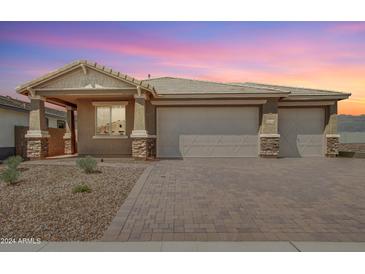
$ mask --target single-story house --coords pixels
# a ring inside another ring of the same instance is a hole
[[[0,160],[6,159],[8,157],[15,154],[15,141],[14,130],[15,126],[29,126],[29,115],[31,107],[30,103],[15,99],[8,96],[0,96],[0,123],[1,127],[0,136]],[[53,128],[65,128],[66,112],[57,110],[51,108],[45,108],[46,127]]]
[[[315,89],[299,88],[251,83],[224,83],[167,77],[139,80],[93,62],[81,61],[74,62],[18,87],[17,92],[31,98],[30,128],[26,136],[28,139],[28,153],[30,158],[41,158],[47,156],[47,139],[49,135],[45,126],[44,101],[67,108],[67,118],[65,140],[66,152],[73,153],[75,130],[73,121],[74,113],[77,109],[78,152],[80,155],[109,156],[132,156],[136,158],[147,158],[156,156],[160,158],[201,157],[299,157],[336,156],[338,152],[337,117],[337,101],[349,98],[350,94],[341,92]]]

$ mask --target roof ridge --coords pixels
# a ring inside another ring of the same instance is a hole
[[[278,91],[286,93],[291,93],[290,91],[286,91],[279,88],[275,88],[269,85],[266,86],[268,87],[262,87],[253,85],[249,85],[252,84],[249,82],[239,83],[240,82],[236,83],[231,83],[237,85],[237,86],[250,87],[260,89],[267,89],[271,90]],[[253,84],[255,84],[255,83],[251,83]]]
[[[155,80],[165,78],[175,79],[182,80],[195,81],[208,83],[223,84],[221,85],[234,86],[236,87],[240,85],[238,85],[231,83],[215,81],[204,80],[196,79],[187,78],[179,77],[165,76],[161,76],[163,77],[159,77],[142,80],[144,81]]]
[[[162,77],[157,77],[144,79],[141,81],[146,81],[159,79],[164,78],[174,78],[176,77],[166,76],[160,76]]]

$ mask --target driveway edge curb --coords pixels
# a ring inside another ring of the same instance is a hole
[[[125,223],[128,218],[129,214],[133,207],[145,183],[155,165],[151,165],[146,168],[135,184],[133,188],[124,202],[116,214],[108,228],[104,233],[104,234],[100,241],[107,242],[116,241],[119,235],[122,230]]]

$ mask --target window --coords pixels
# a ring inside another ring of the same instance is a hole
[[[49,128],[49,120],[50,119],[46,118],[46,127]]]
[[[65,121],[61,120],[57,120],[57,128],[65,128]]]
[[[126,102],[115,102],[117,103],[111,102],[110,103],[104,102],[105,103],[100,102],[96,102],[92,104],[94,104],[96,108],[96,136],[122,136],[126,135],[126,118],[125,120],[126,112],[125,108],[126,106]]]

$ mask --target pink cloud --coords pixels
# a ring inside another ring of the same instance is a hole
[[[244,64],[243,62],[248,62],[269,64],[297,63],[308,60],[308,55],[320,55],[329,59],[339,55],[331,50],[331,46],[325,50],[318,46],[318,41],[312,43],[305,40],[292,39],[292,40],[267,37],[259,39],[255,41],[246,41],[230,43],[226,41],[211,43],[207,42],[193,43],[186,41],[177,41],[156,37],[153,39],[146,39],[142,36],[139,40],[133,39],[131,41],[126,38],[116,38],[100,39],[88,36],[76,37],[72,36],[68,37],[60,36],[48,33],[20,33],[10,32],[2,35],[3,39],[49,46],[74,49],[77,48],[82,49],[99,50],[111,53],[116,53],[151,58],[158,58],[160,62],[170,65],[177,66],[185,63],[191,67],[208,66],[212,64],[220,65],[223,62],[230,62]]]
[[[365,32],[365,22],[344,22],[342,23],[338,23],[333,26],[330,27],[330,31],[331,30],[335,32],[348,32],[352,33]]]
[[[333,35],[325,35],[321,37],[307,37],[294,34],[282,37],[276,33],[245,40],[245,37],[237,37],[233,40],[217,40],[213,42],[201,40],[193,42],[143,34],[135,35],[122,33],[117,35],[110,33],[102,33],[98,35],[88,32],[80,36],[36,31],[30,32],[20,31],[16,32],[2,29],[0,33],[0,40],[14,41],[22,43],[48,47],[52,49],[90,51],[95,52],[95,61],[99,62],[136,77],[143,79],[150,73],[152,77],[163,76],[173,76],[217,81],[234,82],[254,81],[258,82],[349,91],[353,93],[354,98],[363,98],[365,90],[364,70],[365,51],[362,44],[350,42],[344,39],[340,40],[333,40]],[[62,66],[63,63],[50,63],[46,60],[24,62],[20,61],[16,62],[16,58],[11,58],[2,61],[1,67],[10,69],[8,75],[31,79]],[[365,22],[329,24],[332,34],[340,33],[356,33],[365,31]],[[122,59],[126,57],[138,57],[135,62],[125,64]],[[353,102],[359,106],[363,106],[363,102]]]

